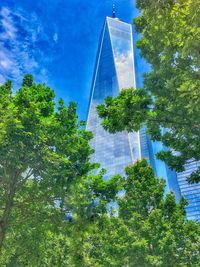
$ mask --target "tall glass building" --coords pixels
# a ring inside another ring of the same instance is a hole
[[[135,88],[136,86],[141,87],[142,85],[139,81],[138,77],[142,75],[137,69],[139,62],[138,57],[134,57],[132,26],[115,18],[106,17],[99,43],[91,91],[89,108],[88,112],[86,128],[95,135],[90,144],[95,151],[91,159],[91,161],[100,163],[102,168],[106,168],[107,172],[104,179],[106,179],[116,174],[124,174],[124,168],[138,159],[145,157],[154,169],[155,174],[159,177],[163,177],[166,181],[166,193],[172,190],[175,194],[177,201],[180,199],[181,193],[188,199],[189,203],[187,210],[188,218],[200,220],[200,207],[196,204],[200,202],[199,197],[200,185],[189,186],[186,181],[186,175],[187,171],[181,174],[177,174],[169,169],[165,163],[157,159],[155,154],[164,148],[160,142],[151,142],[144,126],[139,132],[128,133],[124,131],[116,134],[111,134],[104,130],[101,124],[101,120],[98,116],[96,109],[97,105],[102,104],[106,96],[116,97],[122,89],[131,87]]]
[[[129,165],[141,157],[140,148],[140,137],[139,133],[133,133],[129,134],[125,132],[110,134],[101,127],[101,121],[96,111],[96,106],[104,102],[104,97],[109,96],[116,97],[122,88],[126,88],[135,87],[134,62],[133,44],[132,35],[132,29],[131,25],[114,18],[107,17],[103,29],[99,44],[94,75],[93,79],[87,123],[87,130],[92,131],[94,135],[91,145],[95,150],[92,159],[92,161],[101,163],[101,167],[107,169],[107,177],[118,173],[123,175],[125,166]]]
[[[177,173],[177,178],[181,193],[187,200],[188,201],[188,205],[186,207],[186,211],[188,219],[191,219],[196,220],[200,222],[200,183],[196,184],[188,184],[187,179],[188,176],[199,167],[200,167],[200,161],[189,160],[185,166],[185,171],[180,173]]]

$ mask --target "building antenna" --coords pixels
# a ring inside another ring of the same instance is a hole
[[[112,17],[115,18],[116,18],[116,11],[115,4],[113,4],[112,9]]]

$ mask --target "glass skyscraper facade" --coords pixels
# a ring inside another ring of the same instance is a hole
[[[187,200],[188,201],[188,205],[186,207],[187,218],[190,219],[196,220],[200,222],[200,183],[198,184],[188,184],[187,179],[188,176],[199,167],[200,167],[200,163],[199,161],[189,160],[185,166],[185,171],[180,173],[177,173],[177,178],[181,193]]]
[[[104,102],[104,97],[109,96],[116,97],[122,88],[126,88],[135,87],[134,63],[134,59],[132,35],[132,29],[131,25],[115,19],[107,17],[105,22],[100,40],[92,86],[91,96],[87,122],[87,130],[92,131],[94,135],[91,145],[95,150],[95,151],[91,160],[100,163],[102,168],[107,169],[107,178],[118,173],[123,175],[125,166],[129,165],[141,157],[140,152],[140,138],[139,133],[133,133],[129,134],[125,132],[110,134],[101,127],[101,121],[96,111],[96,106]]]
[[[105,21],[100,39],[99,44],[94,74],[92,84],[89,107],[86,126],[87,130],[92,131],[94,136],[90,144],[95,151],[91,159],[94,162],[100,163],[102,168],[106,168],[107,172],[104,179],[116,174],[124,174],[124,168],[138,159],[145,157],[154,169],[155,175],[162,177],[166,180],[166,193],[172,190],[175,194],[177,202],[180,198],[182,193],[189,202],[187,209],[188,218],[195,219],[200,219],[200,199],[199,195],[200,191],[200,186],[195,185],[191,186],[186,182],[186,175],[191,168],[187,166],[184,173],[177,174],[168,168],[166,164],[156,158],[155,154],[164,148],[160,142],[152,142],[146,132],[145,126],[138,132],[128,133],[124,131],[116,134],[111,134],[104,130],[101,124],[101,120],[98,116],[96,109],[97,105],[102,104],[106,96],[116,97],[122,89],[133,87],[141,87],[142,85],[138,78],[142,73],[137,72],[137,67],[140,63],[138,57],[134,57],[134,52],[132,34],[132,26],[115,18],[107,17]]]

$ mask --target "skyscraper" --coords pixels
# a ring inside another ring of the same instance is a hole
[[[200,222],[200,183],[198,184],[188,184],[187,179],[188,176],[199,167],[200,167],[200,161],[189,160],[185,166],[185,171],[180,173],[177,173],[177,178],[180,189],[181,194],[187,199],[188,203],[188,205],[186,207],[187,218],[196,220]]]
[[[129,134],[126,132],[110,134],[101,127],[101,121],[96,111],[96,106],[104,102],[104,97],[109,96],[116,97],[122,88],[126,88],[135,87],[134,56],[133,50],[132,31],[131,25],[114,18],[107,17],[105,22],[100,40],[92,86],[89,110],[87,121],[87,130],[93,131],[94,137],[90,144],[95,150],[92,161],[101,163],[101,166],[107,170],[107,177],[118,173],[123,175],[124,167],[132,163],[139,158],[141,158],[140,149],[140,138],[139,133],[133,133]]]
[[[94,134],[91,144],[95,151],[91,159],[94,162],[100,163],[102,168],[107,169],[106,178],[116,174],[124,174],[124,168],[138,159],[145,157],[153,168],[156,176],[165,178],[166,184],[166,193],[172,190],[175,194],[177,202],[180,198],[182,193],[190,203],[186,209],[187,213],[189,219],[193,219],[200,220],[200,185],[188,185],[185,175],[195,168],[189,162],[185,172],[177,174],[168,168],[166,164],[156,158],[156,153],[166,148],[159,142],[152,142],[146,132],[145,126],[138,132],[128,133],[124,131],[116,134],[111,134],[104,130],[101,124],[101,120],[98,116],[96,109],[97,105],[102,104],[106,96],[116,97],[122,89],[131,87],[136,88],[137,77],[142,74],[137,71],[138,62],[136,56],[134,59],[134,51],[132,35],[132,26],[115,18],[115,12],[113,12],[113,18],[106,17],[99,43],[95,68],[92,84],[86,128]],[[137,86],[141,86],[138,81]]]

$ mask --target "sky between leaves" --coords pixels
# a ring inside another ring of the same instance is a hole
[[[113,0],[42,0],[38,1],[26,0],[0,0],[0,84],[9,79],[13,80],[15,90],[19,87],[22,77],[25,73],[33,73],[37,82],[45,82],[55,90],[57,99],[61,97],[67,102],[71,100],[77,102],[79,106],[78,111],[81,119],[85,119],[89,100],[89,96],[98,43],[99,38],[104,21],[106,16],[111,16]],[[133,17],[137,16],[138,12],[135,6],[135,0],[115,0],[117,16],[125,22],[132,23]]]

